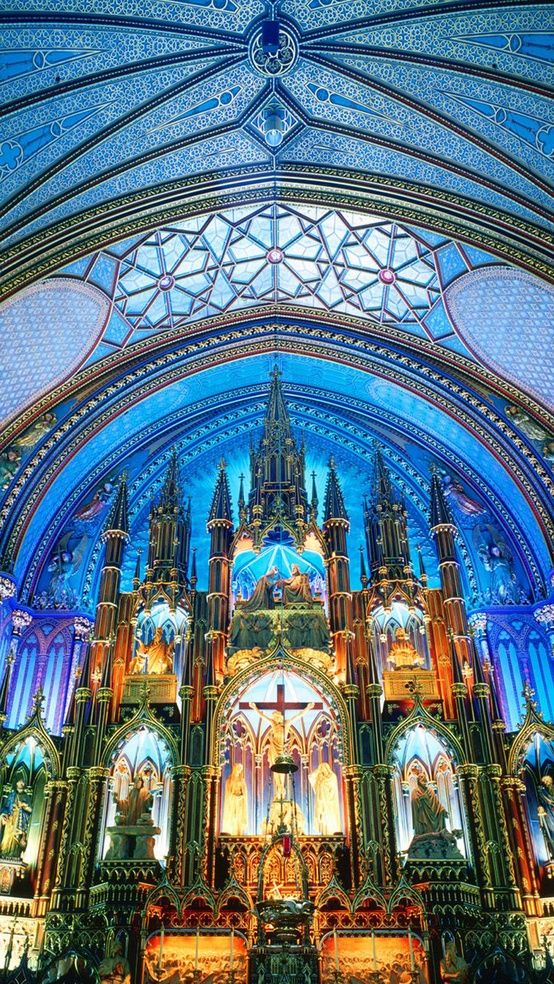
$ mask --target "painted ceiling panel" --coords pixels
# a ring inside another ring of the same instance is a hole
[[[364,3],[347,0],[290,0],[277,11],[290,53],[283,63],[262,51],[258,37],[264,6],[253,0],[150,0],[139,3],[33,1],[5,12],[3,104],[16,110],[7,119],[0,153],[5,203],[19,190],[23,201],[10,204],[5,223],[5,246],[76,215],[128,195],[142,196],[167,181],[181,183],[208,170],[220,171],[223,185],[232,168],[266,163],[277,174],[293,168],[343,168],[366,171],[377,178],[406,180],[466,198],[478,212],[488,205],[541,224],[547,222],[552,199],[545,181],[552,166],[554,117],[547,96],[550,48],[541,3],[503,9],[482,3],[462,12],[447,3]],[[40,186],[33,190],[31,182],[40,175]]]
[[[57,385],[82,365],[102,334],[110,307],[108,299],[94,288],[82,283],[59,280],[31,287],[3,305],[0,314],[0,358],[5,374],[9,373],[9,385],[3,386],[0,395],[0,417],[4,421],[36,399],[53,385]]]
[[[459,334],[476,356],[507,378],[516,382],[554,410],[554,364],[551,358],[537,358],[537,353],[554,353],[554,290],[522,272],[498,269],[468,273],[446,291],[445,301],[453,322]]]

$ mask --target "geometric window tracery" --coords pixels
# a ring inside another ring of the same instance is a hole
[[[492,257],[423,230],[410,230],[376,216],[310,206],[269,204],[245,206],[221,212],[187,218],[109,248],[67,268],[65,274],[77,276],[103,289],[113,302],[113,316],[102,341],[117,348],[149,333],[174,328],[195,320],[261,304],[292,303],[317,310],[325,310],[404,326],[438,340],[454,334],[441,300],[445,285],[474,267],[498,262]]]

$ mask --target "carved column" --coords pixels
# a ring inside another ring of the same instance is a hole
[[[41,837],[37,867],[35,894],[33,900],[31,912],[33,916],[40,917],[46,914],[49,898],[52,891],[57,871],[65,810],[67,793],[67,782],[63,781],[50,781],[45,788],[45,802],[42,822]]]

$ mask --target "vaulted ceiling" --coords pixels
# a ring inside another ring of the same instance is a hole
[[[549,4],[437,0],[289,0],[273,4],[244,0],[27,0],[2,11],[1,94],[4,116],[0,146],[2,237],[0,248],[0,348],[11,377],[0,402],[6,426],[0,448],[4,564],[13,566],[28,602],[49,587],[60,551],[66,552],[77,603],[91,598],[99,524],[114,481],[125,466],[130,476],[134,547],[143,543],[149,497],[158,487],[172,447],[179,446],[186,480],[197,504],[196,538],[200,548],[215,459],[224,451],[237,481],[249,435],[259,427],[269,371],[277,355],[294,424],[303,430],[320,483],[331,450],[342,468],[356,539],[361,536],[360,494],[371,470],[372,441],[378,439],[411,509],[414,543],[425,539],[429,467],[439,466],[460,524],[472,595],[486,601],[487,579],[482,553],[498,540],[509,554],[524,599],[544,595],[551,565],[554,368],[545,354],[554,343],[553,230],[554,111],[551,97],[554,35],[547,32]]]

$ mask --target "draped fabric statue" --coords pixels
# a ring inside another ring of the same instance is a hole
[[[554,781],[551,775],[545,775],[541,780],[537,791],[539,804],[538,811],[539,822],[548,852],[550,860],[554,860]]]
[[[173,673],[173,659],[174,641],[167,643],[163,637],[163,630],[160,625],[155,631],[151,644],[139,644],[136,655],[130,665],[130,673],[140,673],[145,672],[149,675],[161,675]]]
[[[337,777],[328,763],[321,763],[309,776],[309,781],[315,795],[314,822],[316,830],[320,835],[329,836],[341,832],[342,828]]]
[[[225,784],[222,828],[222,832],[234,836],[245,836],[248,831],[248,813],[247,788],[242,764],[237,763],[232,766],[231,773]]]
[[[25,781],[17,780],[15,786],[7,796],[0,811],[1,836],[0,847],[0,856],[7,858],[19,859],[27,846],[28,832],[32,810],[32,802],[30,798],[25,792]]]
[[[262,610],[269,610],[274,608],[273,589],[275,585],[278,572],[278,568],[274,567],[269,572],[258,579],[252,595],[241,607],[242,611],[250,612]]]
[[[427,776],[422,773],[417,777],[417,784],[412,794],[411,804],[412,808],[412,816],[415,836],[439,833],[446,830],[447,811],[442,805],[436,794],[429,786]]]
[[[301,572],[299,566],[295,564],[291,568],[291,576],[287,579],[281,579],[277,582],[277,586],[282,588],[282,596],[284,607],[298,605],[307,605],[312,606],[314,600],[311,592],[308,575]]]
[[[135,826],[140,822],[143,815],[150,816],[151,811],[153,804],[153,798],[149,791],[145,786],[142,776],[136,776],[129,792],[126,800],[118,801],[117,805],[125,826],[130,827]]]

